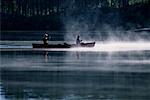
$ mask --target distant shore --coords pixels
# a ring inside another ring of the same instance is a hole
[[[47,15],[39,16],[41,15],[29,16],[25,16],[14,14],[2,13],[1,11],[1,30],[10,31],[16,30],[25,31],[27,30],[30,31],[34,30],[37,31],[47,30],[52,31],[61,31],[78,30],[82,30],[80,29],[91,31],[97,31],[102,30],[106,27],[104,26],[109,26],[110,28],[115,29],[120,28],[126,30],[135,29],[139,28],[150,27],[150,11],[149,13],[150,8],[149,3],[147,4],[140,4],[124,7],[126,8],[96,8],[93,10],[88,11],[88,10],[83,11],[77,10],[73,11],[65,12],[65,14],[59,14]]]

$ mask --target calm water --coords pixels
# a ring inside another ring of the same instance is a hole
[[[1,46],[0,66],[1,70],[0,71],[1,76],[0,85],[0,100],[32,100],[36,99],[43,100],[96,100],[94,99],[101,100],[150,100],[150,43],[132,43],[109,43],[96,45],[96,47],[91,49],[85,48],[75,48],[67,50],[63,49],[56,50],[44,49],[39,50],[37,49],[32,49],[31,45],[32,41],[20,43],[7,41],[8,42],[1,42],[0,48]]]

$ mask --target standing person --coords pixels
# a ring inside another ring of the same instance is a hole
[[[48,45],[49,36],[46,32],[43,37],[43,41],[44,45]]]

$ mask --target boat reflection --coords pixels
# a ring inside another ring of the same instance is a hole
[[[45,62],[48,62],[48,52],[46,50],[45,55]]]
[[[45,62],[47,63],[49,59],[49,54],[48,56],[49,52],[47,51],[45,51],[44,54]],[[81,52],[75,52],[75,57],[73,58],[79,60],[81,55]],[[50,54],[50,56],[51,56],[51,55]]]

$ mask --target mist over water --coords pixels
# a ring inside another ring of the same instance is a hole
[[[150,50],[150,42],[146,41],[127,42],[115,41],[111,41],[107,42],[96,42],[95,46],[93,48],[79,47],[64,49],[55,49],[51,48],[45,49],[38,49],[36,50],[47,51],[72,51],[89,52],[118,52],[123,51],[121,52],[126,51],[137,51]],[[41,43],[41,41],[15,41],[11,41],[11,45],[9,41],[4,41],[2,42],[1,40],[0,45],[1,50],[15,50],[15,49],[20,51],[21,50],[35,50],[37,49],[32,49],[32,45],[30,44],[35,43]],[[57,42],[57,43],[55,42],[49,41],[54,44],[61,43],[63,42],[61,41]],[[69,43],[74,43],[72,42],[71,42]]]
[[[149,34],[150,30],[149,26],[148,26],[144,28],[144,20],[140,23],[137,22],[136,24],[129,21],[131,16],[125,17],[128,13],[122,9],[120,9],[120,11],[116,9],[107,9],[103,4],[105,1],[97,1],[97,3],[99,2],[99,4],[95,6],[93,2],[92,4],[92,1],[88,1],[89,5],[87,5],[87,8],[82,6],[84,6],[81,1],[74,1],[70,2],[66,2],[66,6],[67,4],[68,6],[66,10],[67,14],[59,19],[62,20],[64,29],[65,29],[64,39],[67,40],[71,41],[75,41],[75,40],[78,34],[79,35],[81,36],[83,40],[87,40],[87,41],[91,40],[96,41],[140,41],[138,40],[146,41],[150,40],[150,36]],[[135,16],[135,20],[139,19],[139,20],[143,20],[141,16],[141,19],[139,15]],[[124,12],[125,15],[122,15],[121,11]],[[141,24],[143,22],[143,27]],[[150,20],[146,21],[149,22],[149,21]]]
[[[33,2],[28,0],[25,2],[22,0],[16,2],[13,0],[14,7],[4,2],[5,6],[3,6],[5,12],[10,12],[10,8],[15,8],[12,10],[12,15],[10,14],[3,15],[4,19],[2,26],[3,30],[19,29],[40,30],[46,30],[44,31],[2,31],[0,38],[0,100],[37,100],[35,99],[44,100],[150,100],[150,36],[148,4],[139,5],[139,4],[132,5],[120,4],[128,0],[74,0],[54,0],[50,1],[38,0],[33,0]],[[37,49],[32,47],[32,43],[43,43],[42,38],[45,33],[49,33],[49,44],[64,44],[62,43],[74,44],[78,34],[83,41],[84,42],[88,42],[95,41],[96,43],[93,48],[78,47],[65,49],[41,48]],[[111,1],[117,2],[114,5]],[[21,15],[17,16],[20,12],[24,17]],[[31,13],[35,13],[36,10],[36,14],[31,15]],[[58,1],[58,5],[54,4]],[[146,0],[139,0],[143,2]],[[136,1],[138,0],[131,0]]]
[[[87,99],[93,100],[95,99],[100,100],[104,100],[108,99],[113,100],[125,100],[138,100],[136,99],[146,100],[150,98],[150,79],[149,81],[150,73],[150,43],[148,40],[128,41],[115,40],[115,38],[103,41],[98,38],[96,42],[95,47],[91,48],[80,48],[58,49],[33,49],[31,43],[41,43],[43,42],[38,40],[32,41],[0,41],[0,64],[1,62],[0,69],[1,76],[0,85],[0,99],[4,100],[11,99],[46,99],[68,100],[73,99],[71,100],[82,99],[80,100]],[[54,44],[67,42],[68,43],[76,43],[70,37],[71,41],[48,41]],[[90,38],[90,35],[87,35],[87,37],[83,38],[83,42],[94,41],[94,38]],[[84,37],[84,35],[81,36]]]
[[[98,25],[103,27],[97,27],[97,23],[100,17],[95,9],[95,12],[91,13],[81,14],[80,16],[76,16],[70,17],[75,12],[70,12],[66,18],[62,18],[65,29],[65,32],[54,31],[50,31],[12,32],[10,31],[6,32],[2,32],[0,44],[0,73],[1,77],[0,84],[0,99],[4,100],[11,99],[17,100],[30,99],[43,99],[47,100],[51,99],[58,100],[123,100],[149,100],[150,98],[150,57],[150,38],[149,29],[133,30],[126,31],[121,28],[114,29],[110,26],[106,24],[102,25]],[[58,44],[67,43],[71,44],[75,42],[77,35],[80,35],[81,39],[86,42],[96,41],[95,47],[91,48],[83,48],[81,47],[65,49],[54,49],[50,48],[44,49],[36,49],[32,48],[32,43],[42,43],[42,37],[45,32],[49,33],[50,39],[49,44]],[[114,23],[117,21],[119,21],[117,16],[112,22]],[[96,28],[96,31],[93,31],[93,29]],[[73,3],[69,8],[72,7]]]
[[[94,48],[82,48],[60,49],[32,49],[30,44],[37,41],[22,41],[22,43],[13,42],[11,45],[9,41],[3,43],[4,48],[1,48],[1,54],[0,59],[1,63],[0,70],[1,75],[0,86],[0,99],[4,100],[11,99],[45,99],[52,99],[63,100],[74,99],[72,100],[81,99],[88,99],[92,100],[95,99],[99,100],[108,99],[112,100],[114,99],[125,100],[139,99],[146,100],[150,98],[149,94],[150,88],[150,79],[149,81],[150,73],[150,49],[149,51],[150,44],[145,42],[138,42],[140,43],[135,42],[131,43],[131,42],[127,43],[119,42],[97,43]],[[23,44],[30,48],[19,46]],[[11,47],[7,48],[8,43]],[[18,45],[13,48],[16,43]]]

